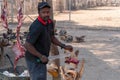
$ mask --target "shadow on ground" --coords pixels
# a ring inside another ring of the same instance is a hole
[[[66,20],[64,21],[59,21],[55,22],[58,24],[56,24],[56,28],[60,28],[71,29],[80,29],[85,30],[83,29],[88,30],[105,30],[116,31],[120,31],[120,27],[108,26],[92,26],[92,27],[84,25],[76,25],[79,24],[73,21]]]

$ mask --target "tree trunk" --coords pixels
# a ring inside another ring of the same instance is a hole
[[[51,53],[51,55],[59,55],[59,52],[57,46],[53,44],[51,45],[51,50],[50,53]],[[52,5],[52,0],[46,0],[50,4],[51,7],[51,18],[53,20],[53,5]],[[54,62],[58,66],[59,69],[59,66],[60,66],[60,60],[59,59],[55,59]],[[53,80],[62,80],[60,79],[60,74],[59,75],[57,78],[55,78],[53,77]],[[54,26],[55,26],[55,22],[54,22]],[[59,73],[60,73],[60,72]]]
[[[53,43],[51,46],[51,53],[52,57],[54,55],[59,55],[59,52],[57,46],[56,47]],[[52,61],[58,66],[58,68],[59,70],[60,63],[60,59],[56,59]],[[61,78],[60,73],[59,75],[58,77],[53,77],[53,80],[61,80]],[[59,73],[61,72],[58,70],[59,72],[57,73]]]
[[[53,14],[53,7],[52,0],[47,0],[45,1],[49,3],[51,7],[51,12],[50,10],[51,16],[52,21],[54,19]]]

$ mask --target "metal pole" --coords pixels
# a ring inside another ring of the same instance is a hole
[[[71,21],[71,0],[69,0],[69,21]]]

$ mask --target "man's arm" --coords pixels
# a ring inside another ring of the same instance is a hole
[[[43,63],[47,63],[49,61],[47,57],[43,55],[36,50],[33,45],[26,41],[25,45],[24,45],[27,50],[32,54],[40,59]]]
[[[32,54],[37,57],[41,58],[42,56],[42,54],[37,51],[32,44],[26,41],[24,46],[25,46],[26,49]]]
[[[60,47],[70,51],[73,51],[73,47],[69,45],[66,45],[62,43],[54,36],[52,36],[51,40],[52,38],[52,43],[58,46],[60,46]]]

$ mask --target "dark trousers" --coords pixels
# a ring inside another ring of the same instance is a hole
[[[28,60],[26,60],[26,61],[30,75],[31,79],[34,80],[47,80],[47,71],[46,64],[39,63],[35,62],[32,62]]]

